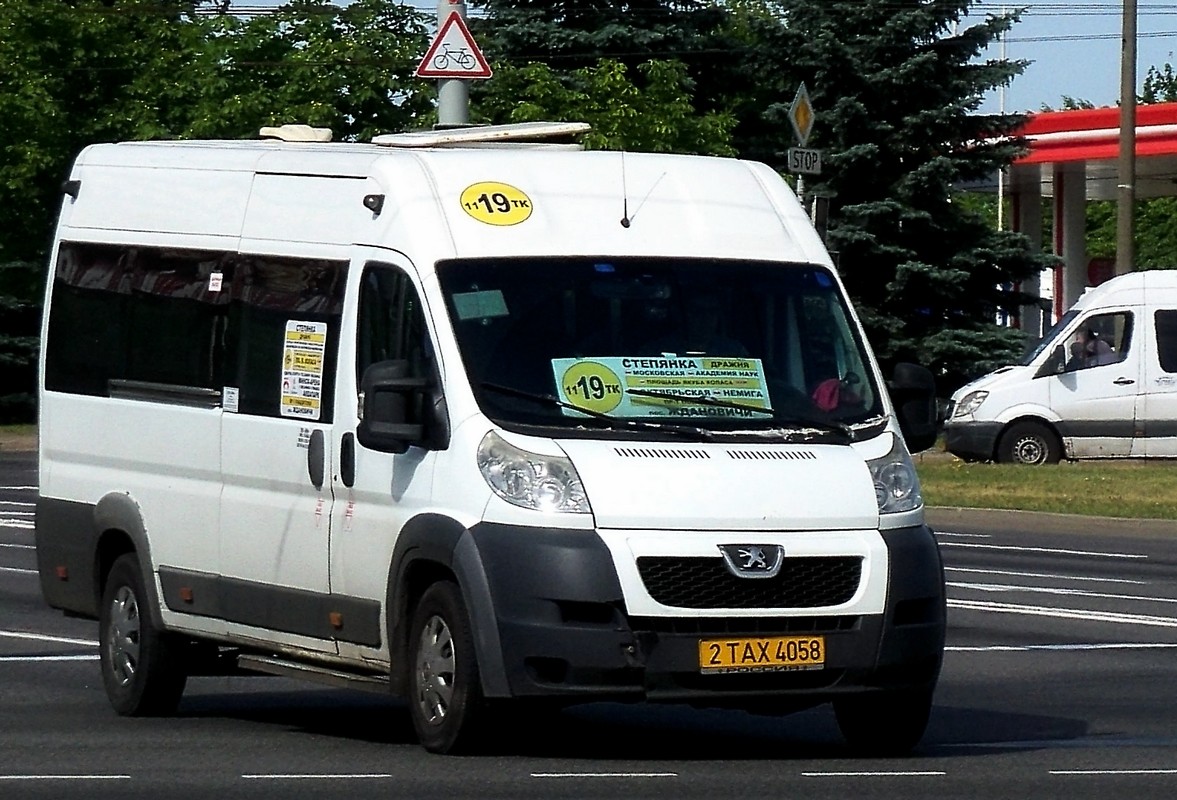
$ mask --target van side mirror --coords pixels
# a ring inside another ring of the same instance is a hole
[[[407,377],[408,362],[403,360],[390,360],[373,364],[366,369],[361,379],[362,401],[360,422],[356,434],[360,444],[369,449],[397,454],[405,453],[410,445],[421,444],[425,439],[425,425],[420,413],[429,382],[424,377]]]
[[[911,363],[897,363],[894,369],[892,379],[888,386],[904,439],[910,452],[915,453],[929,448],[935,443],[938,433],[938,423],[935,382],[932,373],[926,368]]]

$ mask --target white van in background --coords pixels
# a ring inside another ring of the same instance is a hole
[[[964,459],[1031,464],[1056,463],[1060,458],[1177,457],[1177,271],[1162,270],[1127,273],[1087,291],[1018,365],[1004,367],[962,387],[953,395],[945,430],[948,451]]]
[[[403,695],[423,746],[444,753],[474,744],[504,700],[565,704],[603,700],[682,702],[779,714],[832,700],[842,732],[865,752],[903,753],[923,735],[942,658],[946,622],[942,567],[907,447],[926,448],[935,437],[934,389],[929,371],[905,364],[885,383],[822,242],[783,179],[764,165],[728,159],[584,151],[569,143],[531,143],[527,137],[582,134],[585,125],[537,124],[379,137],[372,143],[327,143],[321,132],[279,128],[268,141],[143,142],[89,146],[78,158],[66,186],[47,289],[40,378],[40,489],[36,518],[40,584],[50,605],[99,620],[101,679],[119,714],[174,712],[189,675],[249,672],[292,676]]]

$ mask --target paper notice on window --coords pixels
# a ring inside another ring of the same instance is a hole
[[[320,416],[327,335],[327,324],[322,322],[304,322],[292,320],[286,323],[284,343],[280,416],[311,420],[318,420]]]
[[[552,363],[559,400],[586,412],[622,417],[712,417],[761,419],[772,411],[763,365],[759,359],[736,357],[682,357],[667,355],[659,357],[615,357],[555,359]],[[577,411],[566,408],[564,413],[575,415]]]

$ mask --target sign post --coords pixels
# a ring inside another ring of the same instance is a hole
[[[789,172],[797,174],[797,194],[800,199],[804,195],[804,175],[821,175],[821,150],[806,148],[816,117],[805,83],[801,83],[789,109],[789,119],[799,146],[787,150]]]
[[[492,72],[484,56],[473,39],[465,22],[466,8],[464,0],[438,0],[438,31],[415,73],[418,78],[438,78],[439,84],[438,108],[439,126],[444,127],[466,125],[469,119],[469,80],[490,78]]]

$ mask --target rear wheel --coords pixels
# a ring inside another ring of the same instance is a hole
[[[1047,427],[1037,422],[1025,421],[1011,426],[1002,436],[998,445],[997,460],[1003,463],[1014,463],[1030,465],[1053,464],[1059,462],[1061,455],[1061,445],[1056,435]]]
[[[834,710],[839,728],[850,747],[859,755],[893,757],[906,755],[922,738],[930,716],[933,691],[932,687],[911,690],[891,690],[842,698],[834,701]]]
[[[451,753],[472,747],[478,735],[477,729],[486,713],[486,704],[483,698],[471,627],[459,587],[450,581],[442,581],[434,584],[425,591],[415,609],[410,634],[408,665],[411,670],[409,685],[409,710],[419,741],[427,750],[437,753]]]
[[[119,714],[130,716],[161,716],[173,713],[179,704],[187,679],[184,661],[184,640],[157,628],[152,622],[140,567],[135,554],[126,554],[115,561],[108,575],[99,616],[100,665],[104,685],[111,704]]]

